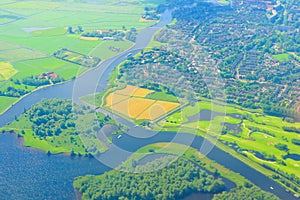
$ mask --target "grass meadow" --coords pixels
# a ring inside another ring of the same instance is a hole
[[[290,55],[288,53],[285,53],[281,54],[273,55],[274,58],[281,62],[284,62],[290,60]]]
[[[159,125],[164,126],[164,130],[176,130],[176,127],[181,126],[187,130],[194,130],[192,133],[202,135],[208,135],[212,137],[217,137],[221,141],[237,145],[247,156],[251,160],[259,164],[262,164],[270,166],[275,169],[280,169],[280,170],[290,174],[294,174],[299,177],[300,161],[289,159],[283,159],[282,157],[288,154],[299,154],[299,146],[292,143],[292,138],[300,139],[300,135],[294,132],[288,132],[283,130],[284,126],[300,128],[300,123],[296,122],[292,123],[285,121],[282,118],[265,115],[258,112],[249,111],[228,105],[227,106],[207,101],[201,101],[192,106],[188,106],[184,108],[179,112],[173,114],[167,117],[166,120],[159,122]],[[234,118],[230,116],[216,116],[210,120],[201,120],[190,122],[187,118],[198,113],[202,110],[210,110],[215,112],[231,114],[239,114],[247,117],[243,119]],[[242,132],[238,133],[230,133],[222,134],[223,126],[223,122],[240,126]],[[276,157],[276,161],[271,161],[263,160],[255,156],[254,152],[258,152],[262,154],[272,155]],[[274,146],[277,144],[286,144],[289,150],[287,151],[280,150]],[[250,127],[256,127],[259,129],[254,131]],[[282,164],[283,161],[286,164]]]
[[[86,40],[80,39],[81,34],[69,34],[66,28],[71,26],[75,31],[80,25],[85,32],[100,30],[118,30],[134,28],[141,29],[151,25],[155,22],[139,22],[140,17],[145,13],[144,8],[147,6],[153,7],[160,3],[159,1],[147,1],[129,0],[125,2],[118,0],[105,0],[95,3],[84,3],[76,1],[61,1],[39,0],[20,1],[4,0],[0,2],[0,23],[7,23],[0,27],[0,88],[5,89],[7,86],[20,87],[12,83],[9,78],[21,80],[26,77],[32,75],[36,76],[46,71],[53,71],[66,80],[68,80],[87,70],[87,68],[60,60],[56,59],[52,57],[53,53],[62,48],[66,48],[80,53],[100,58],[103,60],[112,57],[131,47],[134,43],[127,41],[116,41]],[[0,113],[11,105],[12,101],[7,100],[0,108]]]

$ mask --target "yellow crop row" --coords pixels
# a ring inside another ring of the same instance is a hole
[[[116,111],[131,118],[135,118],[141,113],[145,110],[152,104],[156,101],[154,100],[152,100],[140,98],[133,97],[111,106],[110,107],[111,109]]]
[[[106,106],[110,107],[111,106],[116,104],[126,99],[129,99],[129,96],[122,95],[115,93],[110,93],[106,98]]]
[[[0,80],[7,80],[13,76],[18,72],[9,62],[0,62]]]
[[[144,98],[149,94],[155,91],[146,89],[130,85],[127,85],[124,89],[116,91],[110,94],[106,98],[106,106],[117,112],[134,119],[141,120],[141,119],[150,120],[154,120],[180,106],[180,104],[171,102],[164,101],[160,101]]]
[[[150,120],[154,120],[165,114],[178,107],[179,107],[179,104],[177,103],[161,101],[157,101],[156,103],[151,106],[151,107],[146,110],[136,118],[137,120],[146,119]]]

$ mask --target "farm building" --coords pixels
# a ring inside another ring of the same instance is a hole
[[[57,74],[51,71],[50,72],[46,72],[41,74],[39,77],[41,79],[52,78],[56,78],[59,76]]]

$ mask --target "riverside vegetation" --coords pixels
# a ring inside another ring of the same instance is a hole
[[[104,152],[107,148],[106,143],[109,141],[101,141],[97,135],[98,131],[104,126],[108,124],[114,125],[117,127],[116,132],[120,131],[121,126],[118,126],[118,124],[108,116],[96,112],[87,106],[77,105],[73,105],[71,101],[67,100],[53,99],[45,99],[33,106],[13,122],[2,128],[2,132],[8,131],[17,133],[19,136],[24,138],[24,145],[36,148],[43,150],[49,154],[56,153],[69,153],[72,155],[92,155]]]
[[[0,21],[1,27],[6,27],[0,30],[0,113],[3,112],[25,95],[40,87],[70,80],[83,73],[92,67],[95,67],[101,61],[116,55],[131,47],[134,43],[136,34],[139,30],[155,23],[158,19],[145,21],[139,20],[151,10],[157,6],[156,2],[152,2],[132,0],[128,1],[123,5],[122,1],[118,0],[109,1],[105,0],[101,1],[101,4],[82,0],[78,1],[65,1],[43,0],[23,2],[19,1],[8,0],[1,4]],[[55,72],[55,77],[40,76],[48,72]],[[90,33],[98,33],[96,40],[92,39]],[[72,19],[68,16],[77,16]],[[113,33],[121,33],[117,36]]]

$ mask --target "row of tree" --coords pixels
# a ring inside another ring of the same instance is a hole
[[[15,88],[11,86],[8,87],[4,90],[1,91],[0,89],[0,96],[16,97],[20,97],[28,93],[30,91],[19,88]]]
[[[284,127],[282,127],[284,131],[291,132],[300,133],[300,128],[294,127],[282,126]]]

